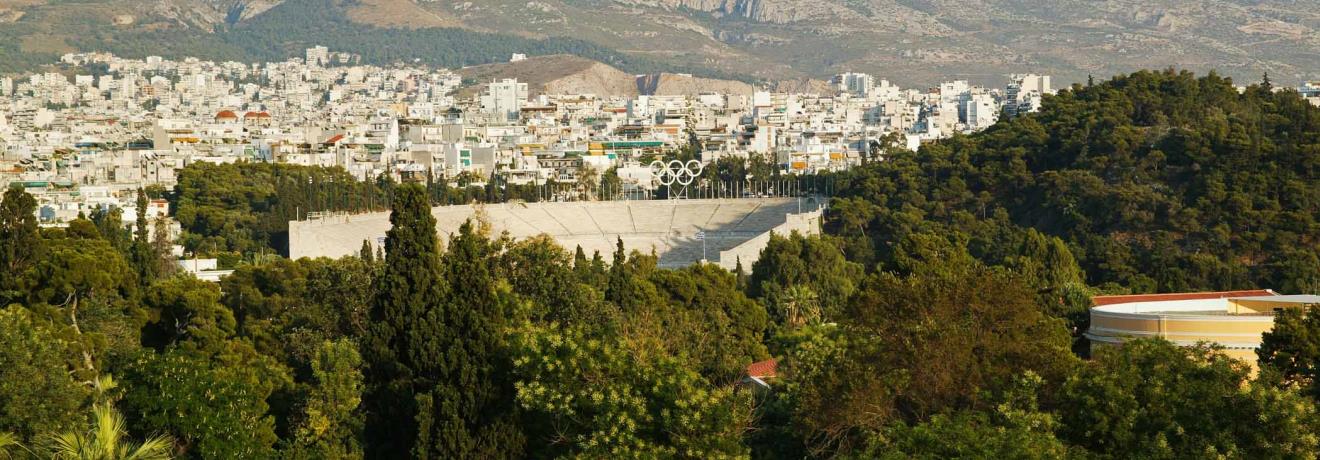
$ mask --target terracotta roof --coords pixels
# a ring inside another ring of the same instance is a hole
[[[261,111],[263,112],[256,112],[250,111],[245,113],[244,118],[270,118],[270,116],[267,112]]]
[[[341,134],[338,134],[326,140],[323,144],[334,144],[339,141],[345,138],[345,135]]]
[[[776,377],[777,373],[777,360],[772,358],[767,360],[757,362],[750,364],[746,367],[746,373],[748,377],[757,378],[762,380]]]
[[[228,110],[222,110],[214,117],[217,119],[228,118],[232,119],[236,119],[238,118],[236,113],[232,111]]]
[[[1092,300],[1095,306],[1100,306],[1125,303],[1140,302],[1212,299],[1235,297],[1268,296],[1278,295],[1272,291],[1265,288],[1260,290],[1217,291],[1211,292],[1175,293],[1128,295],[1093,296]]]

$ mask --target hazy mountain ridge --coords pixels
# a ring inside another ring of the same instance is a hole
[[[1320,78],[1320,0],[1198,1],[1062,0],[1046,3],[1011,0],[479,0],[456,2],[405,0],[335,0],[348,20],[378,27],[408,29],[451,27],[537,39],[556,38],[577,39],[681,69],[704,68],[716,72],[770,81],[808,77],[819,78],[843,71],[865,71],[907,85],[933,84],[945,78],[963,78],[982,83],[1001,83],[1006,73],[1033,71],[1054,74],[1060,82],[1085,80],[1088,75],[1103,77],[1142,68],[1182,67],[1201,72],[1214,69],[1240,80],[1258,80],[1266,70],[1281,83]],[[72,50],[78,40],[64,38],[68,17],[111,32],[149,30],[188,30],[198,35],[256,20],[278,4],[295,0],[169,0],[161,2],[122,0],[89,3],[50,3],[39,0],[0,1],[0,20],[10,20],[19,44],[9,44],[11,52]],[[302,41],[290,39],[288,49]]]
[[[1203,72],[1214,69],[1231,76],[1255,80],[1268,70],[1278,79],[1299,80],[1320,78],[1320,65],[1314,50],[1320,47],[1320,0],[1239,2],[1223,0],[1086,1],[1070,0],[1043,3],[1006,0],[597,0],[593,1],[541,0],[530,3],[500,0],[456,3],[424,2],[418,5],[451,13],[466,25],[534,36],[572,35],[630,52],[691,64],[703,64],[768,79],[820,77],[846,70],[868,71],[907,84],[926,83],[947,76],[999,82],[1006,72],[1038,71],[1056,74],[1061,81],[1083,81],[1089,74],[1103,77],[1140,68],[1159,68],[1174,65]]]

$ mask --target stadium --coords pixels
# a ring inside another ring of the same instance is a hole
[[[545,234],[570,251],[579,246],[589,255],[598,250],[603,256],[613,253],[618,239],[622,239],[625,249],[657,254],[661,267],[682,267],[705,260],[731,270],[740,262],[747,268],[756,261],[772,233],[786,235],[795,231],[805,235],[819,234],[822,200],[814,197],[777,198],[511,203],[436,207],[431,210],[437,221],[437,231],[444,238],[457,231],[463,222],[479,215],[497,233],[507,232],[514,240]],[[351,215],[331,215],[289,223],[289,254],[290,258],[311,257],[339,257],[357,253],[365,239],[374,247],[381,247],[390,225],[387,212]]]

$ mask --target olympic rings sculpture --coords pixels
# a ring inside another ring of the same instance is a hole
[[[667,163],[659,160],[653,161],[649,166],[652,173],[653,177],[657,178],[660,184],[665,186],[670,187],[676,183],[682,186],[688,186],[698,177],[703,173],[704,165],[696,159],[685,162],[678,160],[672,160]]]

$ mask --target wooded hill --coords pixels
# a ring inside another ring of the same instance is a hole
[[[1239,92],[1230,81],[1213,74],[1198,78],[1187,72],[1146,71],[1092,85],[1076,86],[1046,98],[1038,114],[1000,122],[983,132],[927,144],[917,152],[896,151],[880,161],[841,175],[831,230],[847,239],[850,257],[869,263],[892,264],[906,237],[927,232],[966,244],[975,256],[990,263],[1007,263],[1028,228],[1063,240],[1086,274],[1086,283],[1107,289],[1145,292],[1208,289],[1273,288],[1287,293],[1320,289],[1320,111],[1291,90],[1275,91],[1267,81]]]

